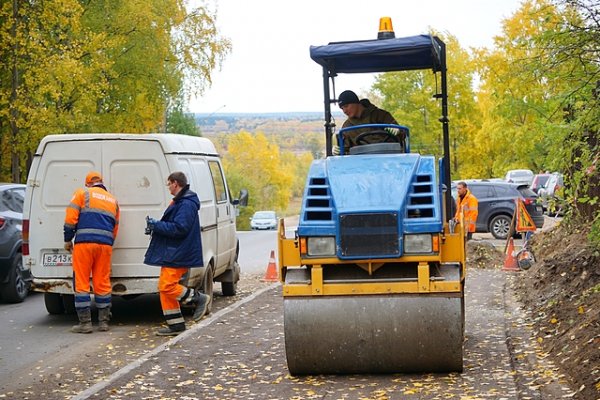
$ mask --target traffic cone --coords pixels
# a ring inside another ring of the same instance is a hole
[[[261,281],[266,282],[276,282],[279,280],[278,277],[275,258],[274,250],[272,250],[270,256],[269,264],[268,265],[264,278],[261,279]]]
[[[509,242],[506,256],[505,257],[503,271],[511,272],[520,271],[516,257],[514,253],[514,242],[512,236],[509,240]]]

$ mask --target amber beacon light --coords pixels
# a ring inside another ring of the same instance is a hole
[[[382,17],[380,18],[378,35],[377,39],[386,39],[395,38],[395,34],[393,29],[391,17]]]

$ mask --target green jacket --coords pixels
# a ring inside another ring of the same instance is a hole
[[[357,118],[348,118],[343,124],[342,128],[353,126],[368,124],[398,124],[392,115],[388,112],[375,106],[367,99],[363,99],[359,102],[365,108],[361,116]],[[357,145],[356,140],[355,142],[356,137],[363,133],[374,130],[371,128],[363,128],[344,133],[345,153],[352,147]],[[374,135],[366,138],[365,141],[369,143],[378,143],[383,141],[386,135],[376,136]]]

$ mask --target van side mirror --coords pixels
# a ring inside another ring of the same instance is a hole
[[[232,201],[233,205],[237,205],[245,207],[248,203],[248,192],[246,189],[242,189],[240,190],[239,199],[235,199]]]

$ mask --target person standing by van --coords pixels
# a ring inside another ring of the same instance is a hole
[[[108,331],[109,327],[112,288],[110,283],[112,247],[118,232],[120,213],[118,203],[115,197],[107,191],[100,173],[93,171],[87,174],[84,187],[75,191],[67,208],[64,226],[64,249],[72,253],[72,263],[74,275],[75,307],[79,320],[79,324],[72,327],[71,331],[75,333],[92,333],[91,310],[90,279],[91,274],[96,306],[98,310],[99,331]]]
[[[147,218],[147,224],[146,233],[151,235],[151,240],[145,256],[144,263],[149,265],[160,266],[161,270],[158,285],[162,311],[168,327],[161,328],[155,333],[159,336],[174,336],[185,330],[185,323],[180,306],[180,302],[184,304],[196,304],[193,320],[198,321],[205,315],[210,296],[179,284],[180,279],[190,268],[203,267],[203,257],[199,217],[200,201],[196,193],[191,190],[184,172],[172,172],[167,179],[167,185],[170,192],[174,197],[162,216],[161,220]]]

